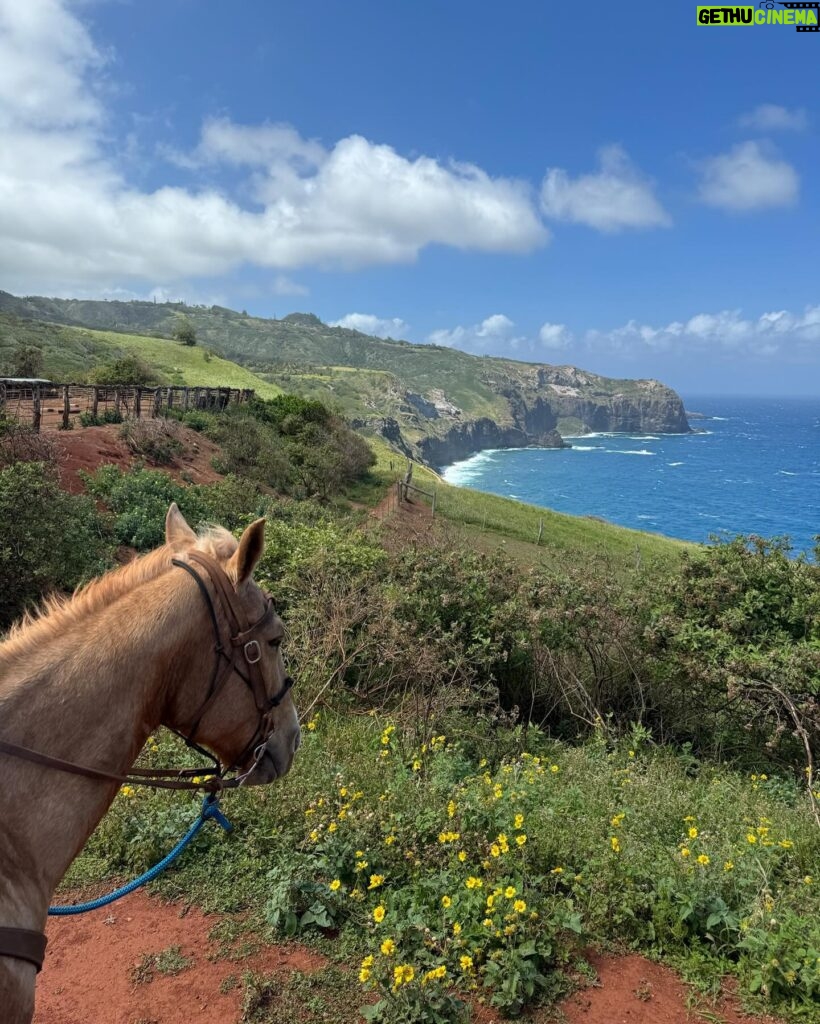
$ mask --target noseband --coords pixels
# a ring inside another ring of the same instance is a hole
[[[205,602],[213,628],[215,661],[207,698],[191,722],[178,732],[188,745],[209,756],[195,741],[203,719],[219,698],[228,680],[236,673],[252,692],[259,716],[257,729],[246,747],[225,771],[231,771],[244,764],[252,754],[252,764],[237,781],[240,785],[254,769],[264,754],[265,744],[274,730],[273,712],[281,703],[293,685],[293,678],[286,677],[278,694],[269,697],[260,667],[262,654],[260,644],[253,634],[269,624],[274,616],[273,599],[267,596],[265,613],[251,624],[230,580],[216,560],[199,551],[188,552],[188,561],[173,559],[172,564],[188,573],[195,581]],[[214,599],[203,577],[190,562],[205,570],[227,624],[227,634],[220,627]]]

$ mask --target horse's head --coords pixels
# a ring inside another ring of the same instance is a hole
[[[168,722],[190,740],[213,750],[225,764],[246,775],[246,784],[267,784],[288,772],[301,738],[299,723],[282,654],[284,628],[269,599],[251,577],[264,549],[264,519],[258,520],[246,529],[238,542],[226,531],[214,531],[203,539],[196,536],[174,502],[166,516],[166,542],[201,583],[195,597],[207,623],[197,656],[205,667],[204,677],[174,696]],[[222,571],[227,590],[220,591],[220,573],[209,569],[215,562]],[[218,653],[215,644],[220,643],[226,655]]]

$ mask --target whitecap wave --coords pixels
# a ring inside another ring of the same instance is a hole
[[[629,455],[652,456],[656,454],[656,453],[645,449],[639,450],[606,449],[608,453]]]
[[[668,466],[672,467],[676,467],[684,465],[684,462],[680,461],[676,462],[671,462],[667,464]]]
[[[646,435],[644,436],[629,436],[630,440],[636,441],[659,440],[659,437],[654,435]]]
[[[573,445],[572,448],[573,451],[583,451],[606,450],[601,446],[589,446]]]
[[[779,470],[778,475],[794,476],[798,476],[799,474],[793,471]]]

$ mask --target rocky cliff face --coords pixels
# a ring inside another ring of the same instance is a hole
[[[566,446],[559,433],[554,430],[532,434],[517,427],[502,427],[487,417],[475,421],[453,425],[444,435],[422,438],[416,445],[421,460],[434,467],[439,468],[468,457],[480,451],[492,449],[523,447],[537,447],[560,448]]]

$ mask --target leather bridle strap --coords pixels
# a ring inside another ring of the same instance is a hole
[[[0,956],[5,956],[27,961],[34,964],[39,974],[44,959],[47,941],[45,935],[33,930],[18,928],[0,927]]]

